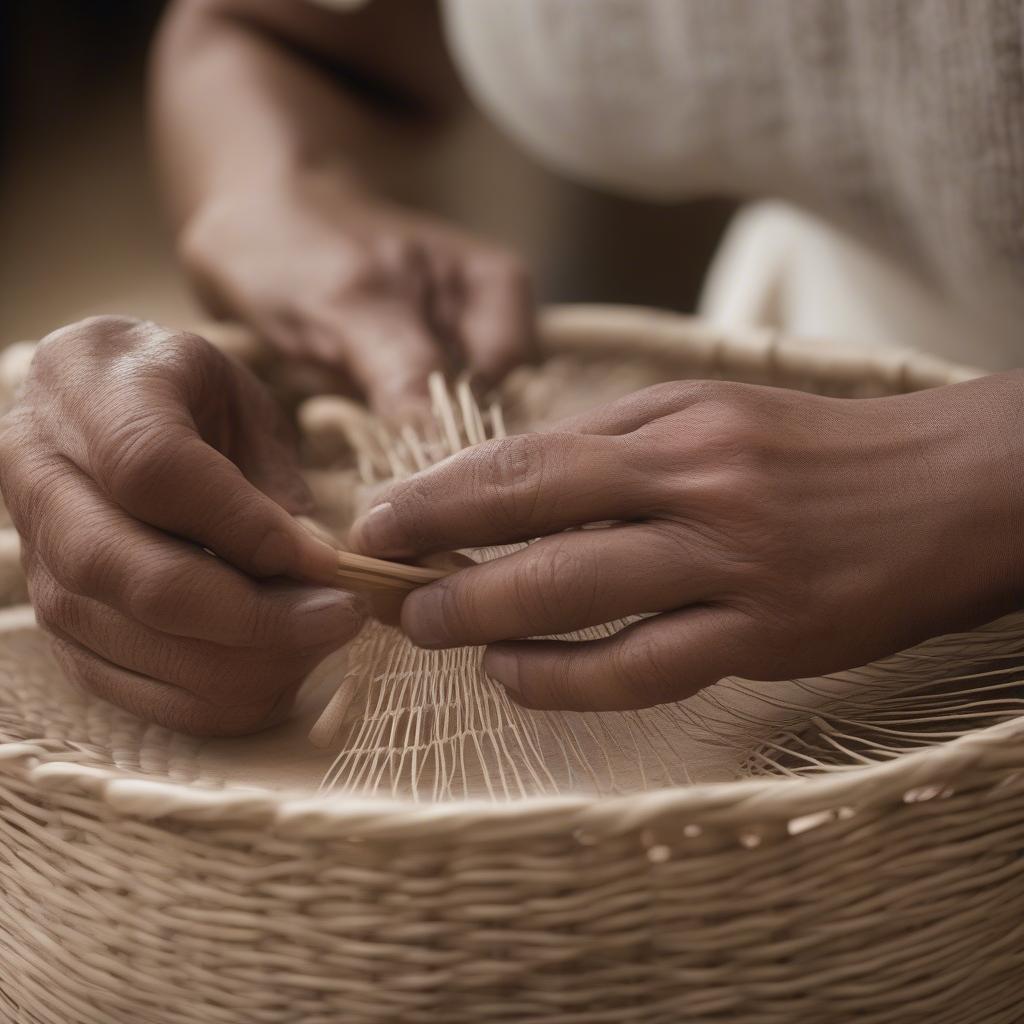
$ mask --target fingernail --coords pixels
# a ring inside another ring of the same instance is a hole
[[[350,545],[361,553],[386,558],[408,557],[412,553],[391,502],[384,502],[371,509],[354,523],[350,531],[349,540]]]
[[[363,618],[364,613],[362,601],[350,592],[324,589],[316,591],[297,605],[294,610],[294,618],[297,644],[303,648],[319,646],[335,640],[342,642],[355,633]]]
[[[482,665],[484,672],[507,689],[517,694],[520,690],[520,684],[519,659],[515,654],[508,650],[499,646],[490,646],[485,653]]]
[[[402,629],[413,643],[422,648],[439,648],[451,646],[447,630],[445,628],[443,614],[443,604],[440,594],[434,592],[435,587],[427,587],[409,594],[402,607],[401,620]]]

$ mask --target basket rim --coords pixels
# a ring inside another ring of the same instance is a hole
[[[699,316],[640,305],[587,303],[565,303],[540,307],[537,319],[537,343],[542,356],[587,352],[594,355],[623,356],[623,337],[629,338],[629,350],[678,365],[682,371],[704,367],[712,376],[733,370],[817,378],[839,384],[856,384],[869,380],[898,393],[974,379],[989,372],[911,348],[867,346],[821,338],[789,335],[767,326],[718,326]],[[192,323],[191,330],[255,367],[274,357],[268,346],[242,325],[224,321]]]
[[[575,832],[608,836],[684,821],[707,829],[752,829],[838,809],[901,804],[910,790],[944,784],[981,785],[1024,768],[1024,720],[1023,716],[882,763],[852,766],[813,776],[756,778],[680,786],[616,796],[543,796],[505,802],[474,800],[429,804],[407,798],[375,798],[241,787],[213,788],[145,777],[123,769],[60,759],[41,741],[0,741],[0,774],[18,772],[42,790],[71,792],[99,799],[119,816],[140,820],[176,820],[218,827],[228,822],[269,827],[291,836],[387,840],[458,834],[472,828],[472,839],[491,842],[524,835]],[[694,365],[723,373],[734,367],[816,377],[838,383],[873,380],[894,394],[981,377],[985,372],[910,349],[869,349],[852,345],[784,337],[770,328],[720,328],[693,316],[640,306],[577,304],[546,307],[539,315],[540,345],[545,354],[581,352],[621,356],[623,336],[630,337],[630,349],[693,369]],[[0,610],[0,633],[36,626],[31,606]]]
[[[406,797],[377,798],[236,786],[217,788],[146,777],[130,770],[68,760],[66,748],[57,753],[45,741],[0,741],[0,776],[16,772],[41,790],[78,794],[98,800],[122,818],[147,821],[170,820],[215,827],[226,825],[269,827],[279,834],[310,839],[397,840],[472,833],[473,842],[493,842],[533,835],[580,833],[597,838],[668,826],[676,833],[682,820],[701,829],[750,832],[818,814],[902,804],[910,791],[928,788],[980,786],[1024,770],[1024,715],[878,764],[835,769],[819,775],[746,779],[671,787],[616,796],[584,795],[540,796],[501,803],[478,799],[429,804]],[[30,605],[0,611],[0,634],[38,628]]]
[[[538,341],[543,356],[578,352],[623,356],[623,337],[629,337],[629,349],[693,370],[695,365],[723,374],[732,368],[818,378],[836,383],[857,383],[869,379],[888,387],[894,394],[975,379],[991,372],[907,347],[864,346],[828,339],[789,335],[768,326],[718,326],[698,316],[638,305],[582,303],[543,306],[538,315]]]

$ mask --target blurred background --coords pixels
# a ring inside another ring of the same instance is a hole
[[[0,89],[0,344],[38,337],[67,322],[92,313],[116,311],[174,325],[192,324],[202,317],[178,271],[148,159],[144,115],[145,51],[164,4],[158,0],[0,0]],[[732,207],[723,201],[705,201],[669,207],[639,204],[556,181],[525,158],[477,116],[470,114],[446,136],[428,166],[409,169],[429,186],[411,189],[425,205],[524,251],[536,274],[542,300],[628,302],[691,310],[710,255]]]

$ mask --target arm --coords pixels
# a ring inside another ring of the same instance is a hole
[[[367,191],[358,156],[368,142],[385,139],[401,140],[439,127],[460,101],[459,89],[444,51],[435,4],[414,0],[378,0],[352,13],[335,13],[304,0],[180,0],[172,5],[159,33],[152,64],[152,114],[158,160],[176,224],[182,228],[199,208],[224,194],[298,174],[327,173],[355,195]]]
[[[358,11],[334,13],[302,0],[179,0],[171,8],[158,39],[153,66],[153,114],[158,156],[176,224],[182,257],[202,296],[217,313],[242,319],[286,353],[346,370],[378,408],[392,413],[423,394],[426,375],[451,361],[466,365],[486,380],[494,380],[526,355],[530,332],[528,287],[519,261],[499,248],[474,240],[446,225],[392,206],[373,195],[380,168],[373,167],[373,153],[401,151],[442,125],[461,97],[445,55],[436,8],[419,0],[376,0]]]

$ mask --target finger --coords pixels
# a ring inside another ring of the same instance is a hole
[[[483,661],[484,671],[507,689],[513,699],[525,707],[543,709],[610,711],[634,709],[681,700],[725,677],[744,672],[743,666],[751,661],[747,653],[755,641],[750,620],[739,612],[716,606],[704,606],[660,615],[630,625],[608,638],[591,641],[532,640],[502,644],[488,648]]]
[[[105,661],[73,640],[53,638],[54,652],[66,678],[93,694],[142,719],[173,730],[199,736],[233,736],[253,733],[284,720],[298,687],[284,690],[272,699],[240,706],[222,707],[171,684],[156,680]]]
[[[31,507],[19,506],[28,547],[60,584],[71,592],[95,599],[160,632],[208,640],[229,646],[285,647],[299,643],[316,644],[322,636],[330,637],[360,628],[363,602],[348,591],[253,580],[192,544],[165,534],[134,519],[107,499],[77,468],[65,463],[61,473],[51,473],[35,488]],[[26,491],[16,474],[11,492],[23,497]]]
[[[380,503],[354,523],[349,540],[356,550],[383,558],[407,558],[446,549],[509,543],[583,524],[607,520],[640,518],[658,503],[649,479],[631,466],[619,439],[572,434],[526,434],[479,444],[389,488]]]
[[[52,578],[36,572],[32,579],[31,596],[39,623],[52,633],[75,642],[105,661],[138,674],[180,687],[212,704],[227,707],[264,704],[276,698],[285,687],[296,685],[327,655],[347,639],[321,635],[312,646],[306,643],[287,649],[230,648],[213,642],[171,636],[141,625],[97,601],[69,593]]]
[[[296,455],[298,433],[281,406],[259,382],[249,374],[239,374],[235,379],[239,392],[233,406],[239,425],[237,443],[231,444],[226,453],[252,484],[291,514],[308,514],[314,507],[313,497],[301,473]]]
[[[392,419],[401,419],[407,408],[417,409],[427,403],[427,381],[431,373],[445,368],[442,342],[431,333],[419,311],[413,304],[395,299],[375,299],[358,302],[348,301],[337,314],[332,333],[344,340],[344,357],[352,375],[363,390],[375,412]]]
[[[532,296],[529,278],[521,264],[513,258],[502,256],[468,259],[464,265],[463,308],[457,324],[468,365],[475,378],[487,385],[495,385],[514,367],[533,358],[535,351]]]
[[[435,333],[453,348],[459,347],[459,323],[463,308],[465,286],[462,275],[460,260],[453,252],[442,246],[431,248],[429,262],[430,286],[425,297],[427,319]]]
[[[117,459],[94,467],[97,481],[117,504],[136,519],[204,547],[248,575],[258,577],[284,576],[328,585],[336,580],[336,554],[332,548],[303,529],[283,507],[254,486],[232,461],[204,442],[189,426],[160,422],[142,427],[122,448]]]
[[[516,552],[454,574],[410,593],[403,606],[401,626],[414,643],[426,648],[485,644],[510,639],[566,633],[638,614],[663,611],[716,598],[724,582],[701,545],[695,542],[687,551],[685,534],[665,524],[630,524],[601,529],[573,531],[547,537]],[[681,572],[665,572],[666,566],[684,566]]]

